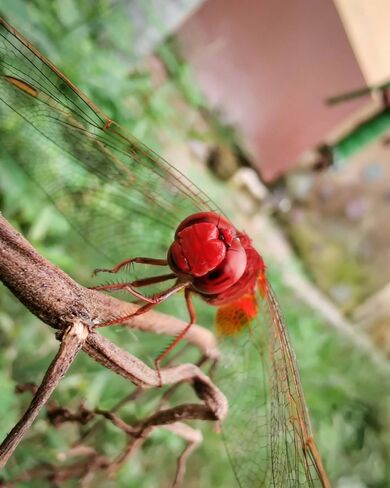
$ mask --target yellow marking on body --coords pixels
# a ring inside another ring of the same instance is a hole
[[[24,81],[10,76],[4,76],[4,77],[8,82],[29,95],[34,97],[38,97],[39,91]]]
[[[232,336],[240,333],[243,328],[248,327],[253,319],[256,315],[258,310],[258,304],[254,295],[247,294],[234,302],[235,303],[220,307],[217,312],[216,323],[218,333],[223,336]]]

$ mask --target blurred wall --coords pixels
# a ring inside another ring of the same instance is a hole
[[[352,0],[333,0],[339,13],[341,19],[362,71],[368,84],[379,84],[387,81],[390,77],[390,0]]]
[[[331,108],[326,107],[323,102],[326,97],[366,85],[333,3],[329,0],[296,0],[289,2],[282,0],[208,0],[180,29],[178,35],[185,53],[193,67],[199,83],[212,106],[220,110],[227,121],[237,126],[242,135],[246,146],[265,179],[271,180],[292,167],[302,152],[321,142],[327,133],[365,102],[361,100]]]

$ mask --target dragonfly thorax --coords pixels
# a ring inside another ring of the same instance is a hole
[[[191,215],[180,224],[175,234],[175,239],[168,252],[168,262],[173,271],[180,276],[187,276],[191,277],[194,289],[202,294],[218,294],[224,292],[237,282],[244,273],[247,265],[247,256],[236,229],[227,221],[217,214],[210,212],[204,212]]]

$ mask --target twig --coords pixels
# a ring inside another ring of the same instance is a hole
[[[143,388],[160,387],[160,378],[157,372],[149,367],[136,357],[118,347],[104,336],[92,331],[89,335],[83,347],[84,351],[99,363],[130,381],[134,384]],[[192,364],[185,364],[174,367],[161,369],[161,375],[162,385],[174,384],[185,381],[192,384],[197,394],[205,403],[210,411],[204,418],[204,412],[200,413],[199,419],[211,420],[215,420],[224,418],[227,412],[227,403],[225,397],[206,375],[196,366]]]
[[[177,463],[177,469],[175,478],[173,483],[172,488],[177,488],[182,485],[184,479],[186,468],[187,459],[194,450],[200,445],[203,440],[202,433],[198,430],[191,427],[181,422],[178,422],[172,425],[166,425],[165,429],[170,431],[181,437],[187,441],[187,445],[179,457]]]
[[[188,364],[162,369],[160,375],[136,357],[121,349],[105,337],[93,330],[93,325],[104,321],[114,315],[128,314],[130,310],[136,311],[136,306],[82,287],[36,252],[30,244],[0,215],[0,280],[36,315],[49,325],[59,330],[57,334],[63,337],[59,351],[36,393],[28,410],[3,443],[2,466],[3,466],[66,371],[80,348],[92,358],[107,368],[129,380],[141,389],[188,382],[204,404],[186,404],[158,411],[134,428],[126,427],[134,440],[127,450],[111,465],[112,470],[142,444],[144,438],[155,428],[162,425],[170,425],[171,430],[181,430],[176,426],[178,421],[191,419],[222,420],[227,414],[227,399],[207,376],[196,365]],[[130,326],[145,330],[172,335],[176,335],[185,326],[183,322],[155,311],[132,319]],[[209,331],[195,325],[186,338],[201,349],[206,357],[218,358],[218,352],[214,336]],[[181,478],[185,468],[185,460],[193,448],[188,447],[182,454],[178,464],[177,483]],[[88,484],[92,472],[86,471],[83,483]],[[194,435],[192,445],[196,444]],[[125,430],[123,422],[120,427]],[[68,477],[67,472],[62,475]]]
[[[47,371],[26,412],[7,436],[0,447],[0,469],[3,468],[26,433],[29,429],[41,409],[45,404],[70,366],[83,345],[88,333],[88,329],[82,322],[77,321],[65,331],[59,350]]]
[[[190,454],[196,449],[203,439],[201,432],[177,420],[184,413],[186,420],[191,407],[195,407],[194,411],[198,412],[199,405],[187,405],[163,411],[156,412],[137,427],[131,426],[124,421],[111,411],[96,409],[95,413],[102,415],[109,420],[120,429],[132,438],[127,447],[108,468],[111,475],[115,473],[120,466],[130,458],[135,451],[139,449],[148,436],[158,427],[162,427],[181,437],[188,443],[178,459],[176,473],[172,488],[178,488],[181,484],[185,474],[186,466],[186,462]]]
[[[109,296],[85,288],[75,282],[63,272],[39,255],[29,243],[0,215],[0,277],[6,286],[35,314],[52,327],[64,329],[73,323],[75,319],[92,324],[106,319],[114,314],[121,314],[124,309],[128,312],[131,307],[135,310],[137,305],[126,303]],[[141,361],[93,330],[88,336],[83,348],[86,353],[101,364],[142,387],[160,386],[160,379],[155,371],[148,367]],[[188,364],[162,370],[162,384],[172,384],[183,381],[192,382],[205,397],[200,396],[208,405],[216,418],[222,418],[226,413],[227,407],[225,398],[202,371],[192,364]],[[155,311],[148,314],[135,318],[131,325],[146,330],[173,335],[177,332],[179,324],[183,327],[186,323]],[[209,352],[217,350],[215,339],[211,333],[198,325],[188,338]]]
[[[21,234],[14,229],[0,213],[0,279],[27,308],[44,322],[55,329],[63,329],[69,326],[77,318],[92,324],[103,322],[112,316],[125,315],[138,309],[138,305],[125,302],[99,292],[85,288],[77,283],[61,270],[49,262],[36,251]],[[128,325],[133,328],[154,333],[176,336],[185,327],[186,322],[165,314],[149,310],[147,314],[134,317]],[[213,334],[205,328],[194,324],[186,336],[186,340],[200,349],[204,355],[213,359],[219,356],[217,342]]]

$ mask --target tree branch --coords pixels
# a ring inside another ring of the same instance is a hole
[[[140,388],[148,388],[163,385],[176,385],[182,382],[190,383],[203,404],[186,404],[158,411],[137,427],[136,438],[140,438],[156,427],[163,425],[176,425],[178,421],[193,419],[212,420],[221,420],[227,415],[227,402],[225,397],[202,370],[193,364],[185,364],[161,370],[161,377],[138,358],[123,350],[105,337],[93,330],[93,326],[113,316],[124,315],[136,310],[139,306],[124,302],[83,287],[72,280],[69,276],[40,256],[28,242],[0,215],[0,278],[21,302],[42,320],[53,328],[59,329],[56,335],[63,338],[58,354],[51,364],[26,413],[7,437],[2,446],[0,452],[3,466],[65,373],[80,348],[95,360],[107,368],[129,380]],[[185,322],[154,311],[131,319],[130,326],[153,332],[175,335],[185,327]],[[208,330],[195,325],[186,338],[201,349],[204,355],[215,359],[219,356],[214,336]],[[186,455],[183,453],[183,460],[178,469],[182,473]]]
[[[48,369],[26,412],[4,440],[0,447],[0,469],[3,468],[24,436],[31,426],[41,409],[45,404],[58,384],[69,368],[83,344],[88,334],[88,329],[82,322],[76,322],[71,326],[65,332],[58,352]]]
[[[28,242],[23,236],[14,229],[0,213],[0,279],[10,290],[27,308],[44,322],[55,329],[65,329],[77,319],[83,320],[87,323],[94,324],[104,321],[111,317],[124,315],[134,312],[140,307],[136,304],[132,304],[84,287],[72,280],[68,275],[41,256]],[[155,333],[175,336],[185,328],[186,323],[174,317],[152,311],[146,314],[132,318],[128,326],[132,328]],[[194,324],[186,336],[186,340],[196,346],[209,358],[217,359],[218,355],[218,349],[215,337],[211,332],[204,328]]]

